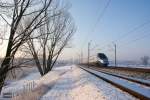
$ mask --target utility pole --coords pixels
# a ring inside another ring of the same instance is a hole
[[[80,54],[79,53],[75,53],[77,54],[77,63],[80,64]]]
[[[81,63],[83,63],[83,52],[81,50],[81,57],[80,60],[81,58]]]
[[[116,43],[113,43],[115,50],[115,68],[117,66],[117,62],[116,51]]]
[[[90,52],[90,47],[91,43],[89,41],[88,43],[88,59],[87,57],[88,64],[89,66],[89,62]]]
[[[79,53],[78,55],[79,59],[78,57],[79,61],[79,64],[81,64],[81,58]]]

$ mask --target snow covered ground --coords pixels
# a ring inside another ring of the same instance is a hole
[[[37,98],[41,100],[135,100],[137,99],[133,97],[125,92],[122,91],[114,87],[110,84],[86,72],[75,65],[71,65],[73,66],[68,66],[58,67],[54,69],[46,75],[44,77],[40,78],[40,76],[38,72],[36,73],[32,73],[28,76],[19,81],[10,83],[8,86],[3,88],[3,92],[14,92],[14,89],[16,93],[17,91],[21,94],[19,96],[14,96],[14,100],[36,100]],[[29,82],[37,84],[34,86],[30,85],[28,86],[32,89],[29,91],[25,91],[25,89],[28,90],[23,86]],[[24,91],[23,92],[22,95],[20,91]],[[36,79],[33,78],[36,77]]]

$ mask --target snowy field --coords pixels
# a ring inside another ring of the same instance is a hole
[[[66,66],[54,68],[53,70],[43,77],[41,79],[38,72],[35,72],[30,74],[24,78],[20,80],[15,82],[11,82],[9,85],[4,87],[2,93],[5,93],[12,92],[14,96],[13,95],[13,100],[34,100],[38,99],[43,100],[135,100],[137,99],[133,97],[125,92],[122,91],[114,87],[110,84],[90,74],[79,68],[75,65],[70,65],[72,66]],[[27,84],[30,83],[32,84]]]
[[[138,62],[134,62],[130,63],[126,62],[119,62],[118,61],[117,66],[122,67],[126,67],[137,68],[141,68],[150,69],[150,64],[146,65],[141,64]],[[110,62],[109,66],[115,66],[114,62]]]

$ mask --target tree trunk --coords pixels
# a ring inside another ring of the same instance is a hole
[[[34,56],[34,59],[37,67],[39,71],[41,76],[45,75],[44,74],[43,71],[41,67],[41,65],[36,54],[32,55]]]
[[[46,51],[45,46],[44,44],[43,51],[43,70],[45,73],[46,67]]]
[[[7,48],[6,55],[1,65],[0,72],[0,76],[3,78],[0,78],[0,94],[2,89],[2,88],[4,84],[4,82],[6,78],[6,76],[9,70],[8,70],[10,66],[11,58],[12,60],[12,54],[11,56],[12,49],[11,49],[13,44],[13,40],[12,42],[14,35],[15,31],[12,29],[11,28],[11,33],[9,39],[8,45]]]
[[[2,86],[3,87],[8,71],[9,71],[8,68],[10,67],[10,63],[9,65],[11,59],[9,58],[11,57],[5,57],[5,58],[2,63],[0,70],[0,94],[2,90]]]

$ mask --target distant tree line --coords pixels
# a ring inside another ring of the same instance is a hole
[[[142,64],[146,66],[147,65],[149,64],[149,58],[150,60],[149,56],[144,56],[142,57],[141,58]]]

